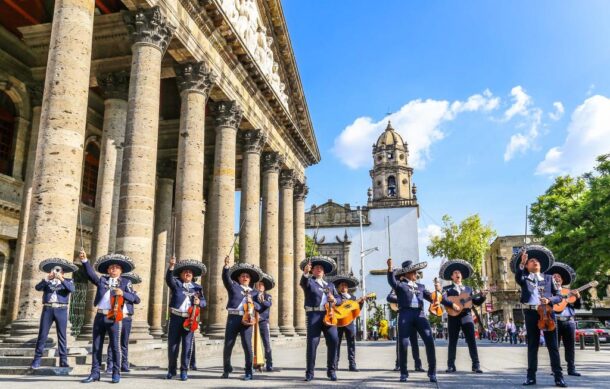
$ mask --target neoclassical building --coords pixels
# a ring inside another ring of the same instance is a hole
[[[203,321],[206,333],[212,337],[224,335],[226,293],[221,282],[221,268],[235,238],[237,211],[242,228],[239,237],[240,261],[258,264],[280,284],[271,292],[276,303],[271,320],[272,334],[296,335],[306,330],[301,291],[295,288],[298,262],[305,256],[305,169],[321,160],[280,0],[34,0],[0,2],[0,320],[5,342],[22,343],[36,339],[42,299],[33,287],[42,277],[37,265],[48,257],[75,258],[82,245],[91,259],[113,251],[130,255],[145,282],[136,289],[144,302],[136,307],[132,339],[142,340],[162,337],[166,312],[164,274],[168,257],[174,252],[178,259],[198,259],[206,264],[209,272],[202,281],[209,304]],[[76,272],[78,290],[72,300],[71,321],[81,339],[90,339],[92,317],[91,292]]]

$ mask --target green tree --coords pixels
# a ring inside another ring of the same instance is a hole
[[[457,225],[449,215],[443,215],[443,225],[441,228],[441,234],[432,238],[430,243],[427,248],[428,254],[435,257],[442,257],[448,259],[462,259],[467,261],[473,266],[475,273],[473,277],[465,282],[473,286],[478,287],[482,286],[481,274],[483,258],[485,253],[489,246],[489,241],[497,234],[490,225],[484,225],[477,213],[466,218]]]
[[[320,255],[317,245],[312,237],[306,235],[305,238],[305,252],[307,257],[313,256]]]

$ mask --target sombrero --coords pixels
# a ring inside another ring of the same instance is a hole
[[[50,272],[57,266],[61,267],[64,272],[74,272],[78,270],[78,267],[71,262],[67,260],[60,258],[49,258],[42,261],[39,265],[40,270],[46,273]]]
[[[530,245],[524,247],[528,255],[528,259],[537,259],[540,263],[541,269],[541,273],[544,273],[554,264],[555,260],[553,253],[547,248],[543,246],[539,245]],[[511,259],[510,266],[511,270],[515,273],[521,261],[521,250],[513,255]]]
[[[562,285],[568,285],[574,282],[576,278],[576,273],[574,269],[570,266],[564,263],[559,262],[555,262],[545,273],[551,275],[557,273],[561,275],[562,281]]]
[[[464,260],[460,259],[454,259],[446,262],[442,265],[439,271],[439,277],[445,280],[451,280],[451,275],[455,270],[459,270],[464,280],[469,278],[473,275],[474,271],[472,265],[468,262]]]
[[[250,286],[257,282],[263,277],[263,273],[261,269],[257,266],[252,264],[246,263],[239,263],[232,266],[229,270],[230,278],[238,282],[238,278],[240,274],[245,273],[250,274]]]
[[[137,274],[132,272],[127,272],[129,273],[124,273],[120,276],[127,279],[133,284],[138,284],[142,282],[142,278]]]
[[[274,288],[275,287],[275,283],[274,278],[270,275],[266,273],[262,273],[262,278],[258,281],[263,283],[265,287],[265,291],[268,291]]]
[[[321,265],[324,269],[324,273],[328,274],[335,270],[337,266],[335,260],[329,257],[323,256],[313,256],[305,259],[298,265],[302,271],[307,264],[307,263],[311,261],[312,266]]]
[[[328,276],[328,281],[331,282],[337,287],[343,282],[347,283],[348,287],[348,289],[352,289],[357,287],[359,285],[359,281],[353,276],[344,274],[339,274],[341,275],[337,275],[329,277]]]
[[[395,276],[398,277],[405,274],[421,270],[427,267],[427,262],[414,262],[410,260],[409,260],[402,262],[401,268],[395,270]]]
[[[185,259],[183,260],[177,261],[174,267],[173,274],[179,277],[182,271],[187,269],[193,271],[193,277],[198,277],[206,274],[207,270],[206,266],[200,261],[193,259]]]
[[[109,266],[116,264],[117,265],[121,266],[123,273],[127,273],[132,271],[135,269],[135,265],[131,259],[127,256],[120,254],[115,253],[111,253],[100,257],[95,261],[94,267],[98,272],[103,274],[107,273]]]

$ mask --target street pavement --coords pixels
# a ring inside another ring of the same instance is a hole
[[[347,366],[345,342],[342,349],[338,382],[331,382],[326,378],[325,369],[326,352],[323,340],[320,345],[317,360],[316,378],[310,383],[303,382],[305,361],[305,346],[279,347],[273,351],[275,366],[282,370],[278,372],[255,374],[254,381],[241,381],[243,357],[242,353],[235,353],[232,360],[236,372],[228,379],[219,379],[222,372],[222,355],[198,361],[199,370],[191,372],[188,382],[163,380],[166,371],[158,366],[165,366],[166,361],[151,361],[151,366],[134,367],[131,372],[123,374],[120,385],[132,389],[195,387],[226,388],[241,387],[288,388],[306,387],[361,388],[425,387],[430,388],[519,388],[525,377],[526,365],[526,347],[522,345],[492,344],[484,340],[479,342],[479,353],[484,374],[474,374],[470,372],[471,365],[468,354],[468,350],[462,340],[458,346],[457,374],[445,374],[447,352],[446,341],[437,340],[438,384],[429,383],[426,373],[411,372],[407,384],[398,382],[399,374],[393,371],[395,356],[395,343],[389,341],[359,342],[357,346],[357,361],[360,372],[350,372],[346,370]],[[581,388],[610,388],[610,347],[605,346],[597,353],[589,345],[587,350],[577,350],[577,369],[582,373],[582,377],[565,377],[569,386]],[[80,388],[84,387],[79,382],[84,376],[51,377],[31,376],[0,376],[0,387],[12,389],[51,386],[59,389]],[[550,374],[548,354],[545,348],[541,347],[539,355],[538,387],[553,387],[553,378]],[[96,388],[110,384],[110,377],[103,374],[101,382],[91,385]],[[425,348],[420,343],[420,351],[425,363]],[[413,368],[411,356],[409,351],[409,369]]]

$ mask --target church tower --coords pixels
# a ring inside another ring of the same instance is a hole
[[[369,207],[392,207],[417,206],[416,187],[412,182],[413,169],[408,166],[408,147],[401,137],[392,127],[389,121],[386,129],[380,136],[377,141],[373,146],[372,152],[374,161],[373,168],[370,172],[372,180],[372,189],[369,189]]]

